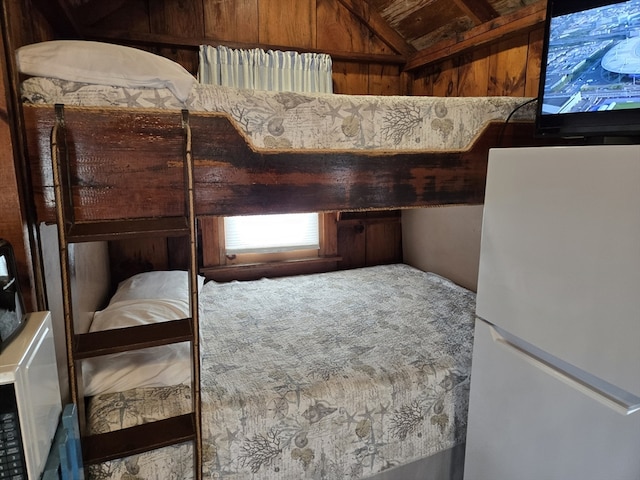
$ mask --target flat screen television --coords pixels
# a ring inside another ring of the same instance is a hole
[[[640,0],[615,1],[573,0],[548,0],[536,121],[536,133],[541,136],[564,137],[581,137],[592,143],[640,143]]]
[[[0,350],[1,352],[4,348],[23,327],[26,320],[25,310],[22,295],[18,284],[17,269],[13,249],[10,243],[0,238]]]

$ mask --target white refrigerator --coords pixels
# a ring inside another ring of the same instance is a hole
[[[640,145],[491,149],[490,153],[483,221],[464,479],[472,480],[640,480]]]

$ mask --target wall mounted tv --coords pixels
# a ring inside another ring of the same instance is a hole
[[[542,136],[565,137],[583,137],[592,142],[615,143],[640,142],[640,0],[617,1],[571,0],[548,0],[542,59],[541,77],[536,119],[536,132]]]

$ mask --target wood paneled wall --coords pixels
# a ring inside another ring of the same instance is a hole
[[[19,95],[17,84],[18,75],[13,60],[13,53],[15,49],[25,44],[52,38],[52,33],[44,19],[36,12],[29,11],[27,4],[20,0],[3,0],[0,12],[0,49],[3,59],[0,69],[0,237],[10,242],[15,252],[21,290],[25,299],[25,305],[28,311],[38,310],[44,307],[44,300],[42,282],[41,259],[39,255],[36,228],[33,221],[35,213],[30,196],[29,177],[21,154],[23,147],[18,99]]]
[[[410,90],[412,95],[447,96],[495,96],[536,97],[538,92],[543,35],[543,27],[509,38],[488,46],[484,46],[460,56],[431,65],[416,72],[411,79]]]
[[[218,0],[130,0],[125,11],[118,11],[95,24],[92,28],[98,38],[102,35],[112,35],[116,31],[126,32],[123,37],[144,39],[146,35],[161,35],[170,43],[170,38],[205,41],[217,45],[239,46],[265,45],[280,46],[292,49],[344,52],[346,56],[350,54],[385,55],[395,53],[374,33],[337,0],[314,0],[302,2],[298,0],[241,0],[222,2]],[[389,95],[406,93],[406,77],[401,72],[401,66],[387,63],[364,62],[360,56],[353,61],[333,60],[335,93]],[[178,61],[194,74],[197,70],[197,48],[184,46],[177,48],[157,48],[144,46]]]
[[[118,11],[95,24],[93,28],[98,36],[103,32],[125,32],[128,37],[145,39],[144,35],[163,35],[167,38],[195,39],[233,46],[272,45],[296,49],[309,49],[354,54],[354,61],[334,60],[334,89],[336,93],[357,94],[463,96],[505,95],[533,97],[537,94],[543,31],[542,27],[486,45],[440,63],[435,63],[415,72],[403,73],[401,65],[386,62],[364,61],[361,55],[387,55],[396,54],[382,38],[365,25],[338,0],[314,0],[307,2],[292,0],[241,0],[230,2],[221,2],[217,0],[130,0],[126,11]],[[178,61],[194,74],[197,69],[197,48],[165,48],[144,46]]]

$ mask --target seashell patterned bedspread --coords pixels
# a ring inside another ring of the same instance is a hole
[[[250,479],[360,479],[455,446],[465,440],[475,303],[475,294],[440,277],[400,264],[251,282],[206,283],[200,296],[204,478],[235,480]],[[189,410],[189,387],[178,386],[135,390],[93,397],[88,410],[90,427],[97,432],[113,430],[163,417],[175,409],[182,413]],[[191,446],[182,445],[92,467],[91,478],[191,478]]]
[[[186,102],[182,103],[167,89],[135,89],[85,84],[33,76],[22,83],[22,98],[26,103],[45,104],[60,103],[83,106],[137,107],[163,109],[187,109],[191,111],[224,112],[231,116],[255,148],[274,150],[299,149],[340,150],[427,151],[451,151],[468,149],[490,121],[505,121],[513,111],[512,121],[533,121],[536,107],[530,103],[528,98],[514,97],[450,97],[307,94],[246,90],[210,85],[196,84]]]

